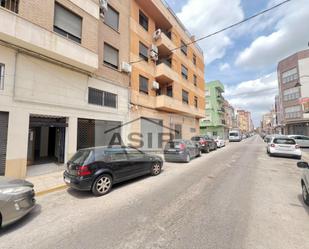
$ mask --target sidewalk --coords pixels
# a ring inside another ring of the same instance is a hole
[[[36,193],[36,196],[38,196],[46,194],[57,190],[64,189],[66,188],[66,185],[63,180],[63,171],[60,171],[52,173],[37,176],[29,177],[26,178],[26,180],[34,184],[34,189]]]

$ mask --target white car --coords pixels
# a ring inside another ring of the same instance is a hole
[[[221,148],[225,146],[225,140],[218,136],[214,138],[214,139],[216,143],[218,148]]]
[[[302,135],[290,135],[287,137],[293,138],[300,147],[309,147],[309,137]]]
[[[309,172],[309,166],[307,162],[306,162],[300,161],[302,162],[298,162],[297,165],[299,168],[303,168],[304,170],[301,180],[302,193],[303,199],[305,203],[305,204],[309,206]]]
[[[276,156],[274,155],[281,156],[285,156],[294,157],[298,159],[301,159],[302,153],[300,147],[293,138],[289,138],[288,136],[274,136],[276,137],[272,137],[270,141],[267,145],[267,153],[271,156]]]

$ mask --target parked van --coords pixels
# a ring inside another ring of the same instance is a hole
[[[240,142],[242,139],[242,135],[240,131],[236,130],[232,131],[230,131],[229,134],[229,141],[232,142]]]

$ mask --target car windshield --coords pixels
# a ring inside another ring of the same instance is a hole
[[[296,143],[294,139],[284,138],[277,138],[272,141],[276,144],[282,144],[291,145],[295,145]]]

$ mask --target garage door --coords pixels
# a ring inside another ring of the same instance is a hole
[[[143,139],[143,145],[144,143],[143,149],[155,149],[162,148],[162,139],[163,125],[163,121],[161,120],[145,118],[141,118],[141,132]]]
[[[0,175],[4,175],[5,173],[6,158],[7,140],[8,122],[8,113],[2,112],[0,112]]]
[[[77,149],[99,146],[105,146],[115,144],[119,144],[119,136],[121,141],[124,139],[120,137],[121,135],[121,122],[115,121],[94,120],[90,119],[78,119],[78,138]]]

